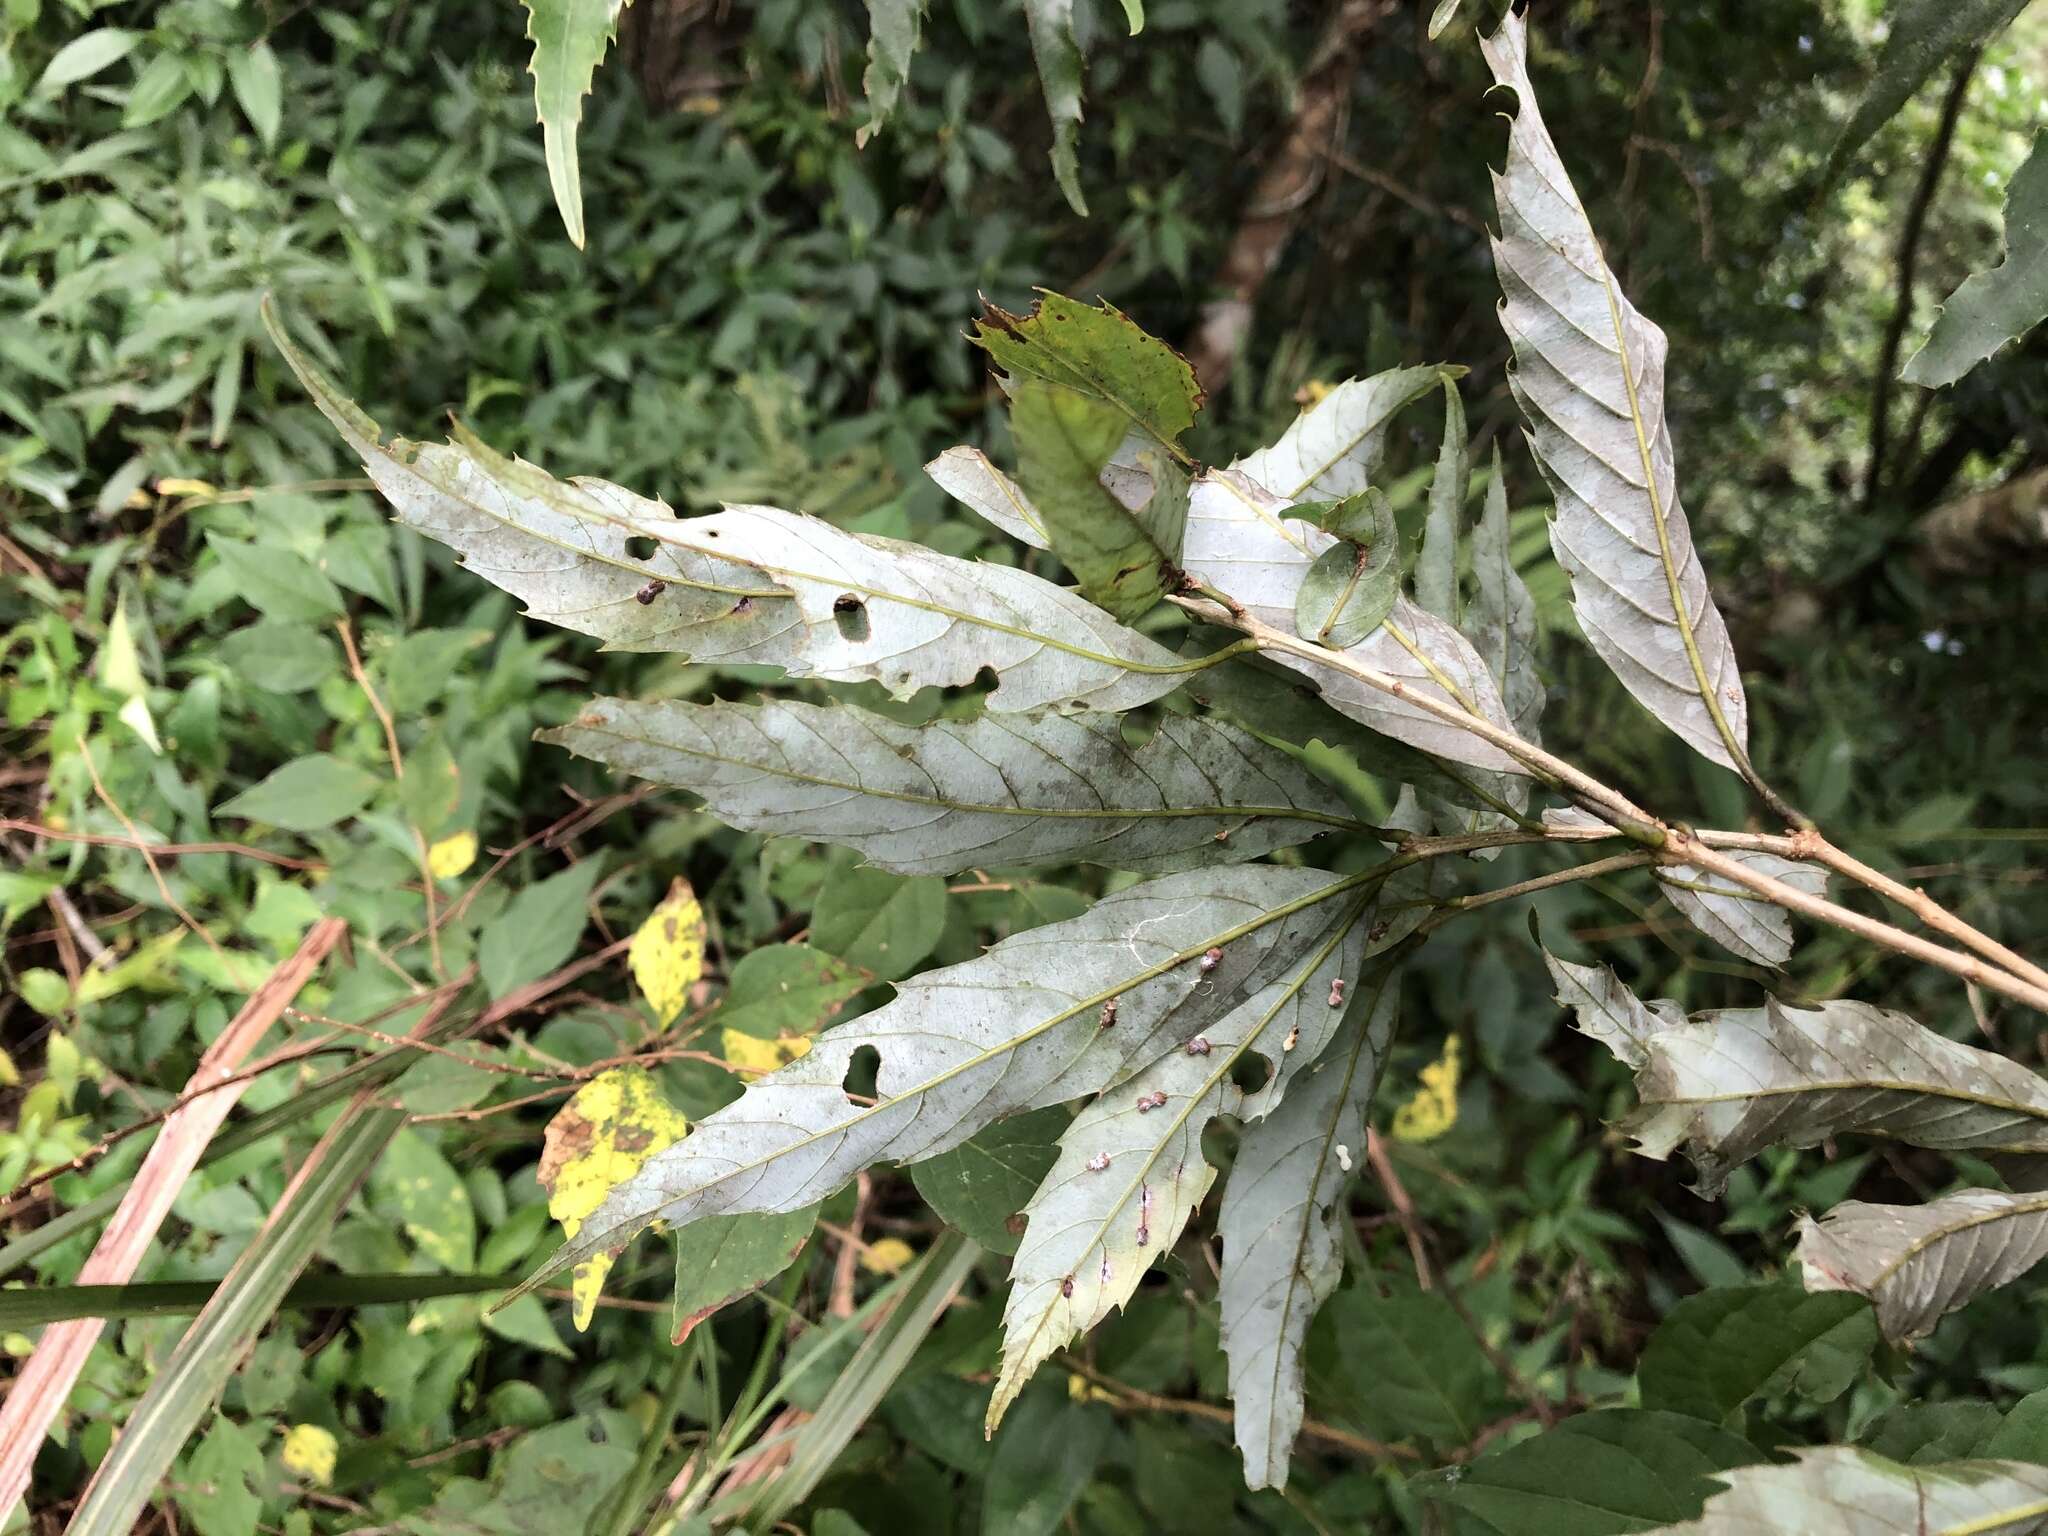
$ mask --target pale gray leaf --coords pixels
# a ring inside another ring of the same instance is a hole
[[[1471,539],[1475,590],[1461,623],[1498,685],[1516,733],[1532,743],[1540,742],[1540,725],[1547,694],[1536,664],[1537,619],[1534,600],[1512,562],[1506,488],[1497,444],[1481,514]]]
[[[1558,507],[1551,526],[1553,549],[1572,582],[1574,611],[1588,642],[1645,708],[1704,755],[1738,772],[1746,765],[1746,701],[1734,651],[1699,562],[1679,499],[1665,408],[1666,337],[1622,295],[1541,117],[1527,72],[1525,20],[1511,10],[1482,48],[1497,82],[1514,88],[1520,106],[1512,121],[1505,172],[1493,176],[1502,232],[1492,245],[1505,301],[1498,312],[1515,354],[1510,379]]]
[[[1797,1251],[1807,1291],[1848,1290],[1865,1296],[1875,1304],[1880,1327],[1888,1338],[1901,1343],[1927,1335],[1944,1315],[1957,1310],[1983,1292],[2014,1281],[2048,1256],[2048,1198],[1975,1188],[1913,1206],[1841,1202],[1818,1221],[1802,1220]]]
[[[1763,1533],[1797,1533],[1801,1536],[1900,1536],[1911,1531],[1940,1536],[2035,1536],[2048,1529],[2048,1467],[2014,1461],[1978,1460],[1907,1466],[1855,1447],[1831,1446],[1800,1450],[1790,1464],[1762,1464],[1712,1474],[1729,1487],[1708,1500],[1700,1519],[1655,1528],[1645,1536],[1759,1536]]]
[[[1780,967],[1794,948],[1790,912],[1720,875],[1701,871],[1684,864],[1658,868],[1657,879],[1666,896],[1697,930],[1737,956],[1767,966]],[[1824,896],[1827,876],[1823,868],[1760,851],[1736,850],[1726,856],[1758,872],[1813,896]]]
[[[1649,1063],[1651,1039],[1666,1029],[1686,1025],[1685,1014],[1674,1001],[1660,998],[1647,1004],[1608,967],[1582,965],[1563,960],[1544,950],[1544,959],[1557,986],[1556,1001],[1574,1012],[1576,1029],[1605,1046],[1622,1063],[1638,1071]]]
[[[1321,909],[1322,932],[1306,954],[1229,1013],[1181,1039],[1080,1112],[1061,1138],[1059,1159],[1025,1208],[1026,1228],[1015,1259],[1005,1311],[1002,1362],[987,1418],[991,1430],[1043,1360],[1127,1302],[1153,1260],[1171,1249],[1216,1176],[1200,1149],[1203,1133],[1217,1114],[1256,1114],[1274,1099],[1270,1087],[1248,1105],[1233,1081],[1233,1069],[1255,1050],[1277,1069],[1297,1055],[1312,1061],[1343,1019],[1338,980],[1356,976],[1371,942],[1361,901]]]
[[[1415,598],[1422,608],[1457,625],[1461,617],[1457,573],[1457,548],[1470,472],[1466,417],[1456,381],[1445,379],[1443,386],[1446,402],[1444,431],[1429,494],[1421,548],[1414,569]]]
[[[946,450],[924,466],[927,475],[947,493],[1005,533],[1032,548],[1046,549],[1050,547],[1040,514],[1015,480],[998,468],[980,449],[959,445]]]
[[[1172,690],[1187,666],[1071,591],[1009,567],[956,559],[899,541],[853,534],[818,519],[769,507],[731,506],[708,516],[678,520],[667,506],[598,480],[562,482],[469,438],[445,446],[383,441],[375,424],[329,385],[274,324],[273,335],[315,400],[360,457],[401,520],[458,550],[472,569],[526,601],[536,614],[622,649],[676,651],[702,662],[769,664],[800,677],[878,682],[899,698],[926,686],[966,686],[986,667],[999,679],[987,706],[1001,712],[1062,708],[1128,709]]]
[[[1699,1173],[1702,1192],[1716,1193],[1732,1168],[1769,1146],[1811,1147],[1848,1132],[1875,1135],[1947,1152],[1989,1154],[2048,1151],[2048,1083],[2006,1057],[1948,1040],[1904,1015],[1850,1000],[1831,1000],[1812,1010],[1792,1007],[1771,999],[1762,1008],[1719,1010],[1655,1032],[1645,1043],[1649,1058],[1635,1082],[1642,1107],[1625,1122],[1645,1156],[1663,1160],[1683,1142]]]
[[[1383,459],[1387,424],[1399,409],[1424,395],[1440,381],[1461,377],[1466,370],[1443,365],[1399,369],[1337,385],[1293,422],[1278,441],[1241,459],[1230,467],[1289,504],[1309,499],[1339,500],[1365,490]]]
[[[1362,1160],[1367,1116],[1394,1032],[1399,998],[1399,973],[1383,960],[1352,984],[1351,1004],[1337,1037],[1267,1116],[1247,1126],[1239,1144],[1216,1224],[1223,1251],[1218,1301],[1234,1411],[1235,1437],[1251,1488],[1285,1487],[1292,1445],[1304,1417],[1302,1348],[1310,1323],[1342,1279],[1343,1260],[1338,1225],[1344,1191]]]
[[[911,726],[854,708],[769,700],[759,705],[599,699],[565,726],[539,737],[638,776],[693,791],[728,826],[848,846],[883,868],[906,874],[949,874],[968,868],[1083,861],[1150,873],[1241,861],[1342,828],[1360,828],[1340,799],[1290,756],[1225,722],[1169,715],[1142,746],[1128,745],[1116,714],[995,716]]]
[[[897,997],[881,1009],[821,1033],[808,1055],[756,1083],[614,1189],[546,1272],[620,1246],[656,1218],[675,1228],[720,1212],[795,1210],[823,1198],[877,1160],[911,1163],[944,1152],[1005,1115],[1100,1092],[1226,1016],[1246,997],[1289,975],[1327,938],[1333,902],[1351,906],[1365,878],[1255,864],[1166,876],[1108,896],[1079,918],[1016,934],[975,959],[899,982]],[[844,1085],[858,1053],[878,1052],[873,1103],[850,1099]]]
[[[1303,520],[1286,516],[1288,504],[1239,472],[1225,471],[1203,475],[1192,487],[1183,557],[1186,572],[1233,598],[1259,619],[1277,628],[1292,629],[1297,592],[1313,560],[1337,541]],[[1477,653],[1453,627],[1402,596],[1380,628],[1345,653],[1396,678],[1415,691],[1454,704],[1494,724],[1506,725],[1505,705]],[[1481,738],[1314,660],[1273,652],[1271,659],[1312,679],[1333,708],[1397,740],[1443,758],[1508,776],[1522,772],[1512,758]],[[1516,778],[1507,793],[1526,796],[1526,782]]]

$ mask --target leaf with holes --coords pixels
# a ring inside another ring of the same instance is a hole
[[[731,826],[847,846],[878,867],[903,874],[951,874],[972,867],[1035,865],[1080,860],[1145,872],[1167,872],[1208,863],[1239,862],[1337,830],[1361,830],[1341,801],[1288,755],[1220,721],[1168,716],[1145,743],[1130,745],[1117,715],[993,716],[910,727],[860,709],[771,700],[757,706],[597,699],[567,725],[539,737],[624,771],[700,794],[710,812]]]
[[[1235,1435],[1250,1487],[1285,1487],[1291,1449],[1304,1419],[1304,1344],[1311,1321],[1342,1279],[1343,1255],[1337,1222],[1346,1188],[1363,1161],[1366,1119],[1394,1032],[1400,990],[1398,972],[1384,960],[1351,980],[1351,1001],[1338,1035],[1267,1116],[1245,1127],[1216,1223],[1223,1250],[1218,1300],[1222,1342],[1228,1360]]]
[[[1571,578],[1574,610],[1589,644],[1645,708],[1707,758],[1739,772],[1746,771],[1747,703],[1732,644],[1709,591],[1679,499],[1665,407],[1666,337],[1623,296],[1537,108],[1527,69],[1526,20],[1511,10],[1481,48],[1496,80],[1516,94],[1505,170],[1493,178],[1502,231],[1492,244],[1504,298],[1499,314],[1515,357],[1509,380],[1531,430],[1532,446],[1558,501],[1550,532],[1556,556]]]
[[[1105,897],[1083,916],[1016,934],[975,959],[904,981],[893,1003],[821,1034],[808,1055],[753,1085],[610,1193],[542,1274],[619,1247],[655,1219],[679,1229],[714,1213],[793,1211],[821,1199],[878,1160],[912,1163],[945,1152],[1007,1115],[1101,1092],[1228,1016],[1245,999],[1291,974],[1328,934],[1333,906],[1347,905],[1374,875],[1341,877],[1310,870],[1252,866],[1166,876]],[[849,1093],[848,1077],[864,1057],[877,1057],[872,1092]]]
[[[1025,1208],[1026,1228],[1017,1252],[1004,1317],[1004,1352],[987,1420],[991,1431],[1041,1362],[1127,1302],[1155,1258],[1170,1250],[1216,1176],[1201,1150],[1202,1134],[1217,1115],[1258,1116],[1283,1099],[1296,1054],[1311,1062],[1331,1038],[1344,1010],[1329,1003],[1343,977],[1356,977],[1370,945],[1366,898],[1355,898],[1320,913],[1323,930],[1296,961],[1231,1011],[1180,1040],[1083,1109],[1060,1139],[1060,1157]],[[1249,1097],[1233,1081],[1233,1069],[1254,1053],[1267,1059],[1274,1076]]]
[[[2018,1279],[2048,1255],[2048,1196],[1979,1189],[1959,1192],[1916,1206],[1884,1205],[1850,1201],[1836,1206],[1819,1220],[1803,1219],[1796,1253],[1809,1291],[1850,1291],[1871,1299],[1885,1337],[1899,1343],[1923,1337],[1944,1317],[1986,1291]]]
[[[384,444],[374,423],[326,384],[272,318],[272,334],[317,403],[358,455],[402,521],[456,549],[471,569],[527,602],[531,613],[624,649],[682,652],[698,662],[774,664],[795,676],[881,683],[900,698],[926,686],[968,686],[987,667],[999,680],[988,707],[1002,712],[1062,707],[1130,708],[1172,690],[1190,668],[1155,643],[1122,626],[1076,593],[1008,567],[956,559],[896,541],[850,533],[818,519],[769,507],[735,505],[705,517],[678,520],[666,506],[598,480],[558,481],[531,465],[505,458],[466,434],[450,445]]]

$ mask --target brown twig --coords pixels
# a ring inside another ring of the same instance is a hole
[[[114,847],[172,857],[183,855],[221,854],[245,857],[280,867],[305,871],[325,870],[323,861],[285,856],[236,842],[158,843],[134,837],[87,833],[55,828],[33,821],[16,818],[0,818],[0,830],[16,831],[51,840]]]

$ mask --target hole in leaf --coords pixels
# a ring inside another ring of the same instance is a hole
[[[842,1082],[842,1090],[850,1102],[863,1105],[873,1102],[880,1063],[880,1052],[872,1045],[862,1045],[853,1052]]]
[[[1266,1057],[1255,1050],[1246,1052],[1231,1066],[1230,1075],[1232,1082],[1246,1094],[1254,1093],[1265,1087],[1273,1073],[1272,1064]]]
[[[653,559],[659,547],[658,541],[651,537],[639,536],[627,537],[625,544],[625,550],[628,557],[638,561],[647,561]]]
[[[833,608],[834,620],[843,638],[854,643],[861,643],[869,640],[871,628],[867,612],[861,600],[850,593],[843,594],[834,601]]]

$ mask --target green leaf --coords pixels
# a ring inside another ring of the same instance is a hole
[[[1991,1454],[1979,1448],[1996,1436],[2002,1422],[1998,1408],[1985,1400],[1955,1399],[1939,1402],[1904,1402],[1882,1414],[1858,1437],[1858,1443],[1871,1452],[1909,1466],[1927,1465],[1960,1458],[1976,1458]],[[2022,1460],[2037,1461],[2035,1457],[2018,1457]]]
[[[1542,1435],[1514,1444],[1449,1473],[1436,1473],[1418,1481],[1419,1490],[1476,1516],[1502,1536],[1616,1536],[1691,1517],[1719,1487],[1712,1474],[1763,1460],[1760,1451],[1732,1433],[1681,1415],[1637,1409],[1613,1409],[1573,1415]]]
[[[1708,1290],[1677,1302],[1645,1346],[1637,1369],[1642,1406],[1720,1423],[1753,1396],[1790,1389],[1812,1402],[1828,1402],[1841,1394],[1862,1370],[1878,1340],[1872,1311],[1852,1295],[1805,1295],[1789,1283],[1771,1283]]]
[[[1107,1414],[1099,1405],[1071,1403],[1064,1392],[1047,1389],[1028,1394],[1018,1405],[1017,1411],[994,1438],[994,1451],[982,1497],[982,1536],[1054,1536],[1093,1475],[1110,1439]]]
[[[442,1153],[421,1133],[407,1129],[394,1138],[372,1176],[370,1190],[374,1208],[404,1229],[422,1255],[439,1268],[460,1274],[474,1267],[477,1220],[464,1181]]]
[[[602,867],[602,858],[593,857],[523,889],[484,932],[477,952],[480,974],[494,1001],[560,967],[574,952],[588,921],[587,902]]]
[[[310,689],[341,671],[341,654],[332,639],[310,624],[265,618],[231,633],[220,642],[217,653],[222,663],[243,682],[273,693],[294,693]]]
[[[1012,315],[991,303],[976,323],[973,339],[1014,383],[1037,378],[1116,408],[1134,430],[1178,455],[1179,440],[1192,424],[1204,398],[1191,366],[1176,350],[1146,332],[1112,305],[1088,306],[1043,289],[1038,302],[1027,316]]]
[[[699,1323],[724,1307],[760,1288],[785,1270],[802,1249],[816,1225],[818,1206],[782,1214],[751,1214],[711,1217],[676,1235],[676,1260],[671,1333],[671,1343],[681,1344]]]
[[[2005,28],[2025,7],[2027,0],[1897,0],[1885,13],[1888,29],[1872,80],[1830,152],[1823,173],[1823,184],[1832,183],[1867,142],[1944,63],[1979,47]]]
[[[734,1029],[761,1039],[810,1034],[836,1017],[847,1001],[874,983],[874,976],[830,955],[804,945],[774,945],[750,952],[735,965],[725,997],[710,1022],[711,1029]]]
[[[1400,992],[1399,972],[1384,962],[1351,982],[1351,1002],[1338,1035],[1271,1113],[1247,1126],[1234,1161],[1216,1225],[1223,1251],[1218,1299],[1237,1443],[1251,1488],[1285,1488],[1291,1452],[1304,1417],[1303,1347],[1311,1322],[1342,1279],[1343,1255],[1338,1223],[1348,1185],[1363,1161],[1367,1116],[1394,1035]]]
[[[230,574],[235,594],[271,619],[320,622],[339,618],[345,611],[344,600],[335,584],[306,558],[291,550],[267,545],[262,547],[210,533],[206,543]]]
[[[1318,1331],[1328,1328],[1335,1345],[1337,1400],[1372,1433],[1392,1440],[1421,1435],[1447,1449],[1467,1445],[1500,1404],[1500,1384],[1485,1354],[1451,1304],[1436,1294],[1401,1288],[1380,1296],[1369,1281],[1340,1289],[1325,1310]]]
[[[53,96],[67,87],[103,70],[127,55],[141,40],[141,33],[119,28],[105,27],[85,32],[64,45],[50,60],[37,82],[36,95]]]
[[[1532,742],[1540,741],[1540,726],[1547,695],[1536,663],[1537,619],[1535,602],[1513,562],[1506,487],[1496,440],[1482,513],[1470,539],[1475,588],[1460,622],[1499,688],[1510,719],[1518,734]]]
[[[689,789],[728,826],[852,847],[874,866],[899,874],[951,875],[969,867],[1025,866],[1078,860],[1152,873],[1248,859],[1356,824],[1338,799],[1289,756],[1228,725],[1189,717],[1166,717],[1147,741],[1131,747],[1118,715],[997,716],[908,727],[863,710],[770,699],[759,706],[599,699],[586,706],[570,724],[538,737],[644,778]]]
[[[1875,1302],[1879,1324],[1888,1340],[1906,1342],[1929,1334],[1942,1317],[1965,1306],[1979,1294],[2017,1279],[2048,1256],[2048,1195],[2021,1195],[1979,1188],[1958,1192],[1918,1206],[1882,1205],[1851,1201],[1837,1205],[1819,1220],[1802,1220],[1797,1255],[1810,1291],[1851,1291]]]
[[[535,45],[529,71],[533,75],[537,116],[541,124],[550,183],[569,238],[579,250],[585,245],[584,215],[577,151],[577,135],[583,108],[595,71],[617,33],[618,19],[629,0],[522,0],[529,14],[527,37]]]
[[[1730,1487],[1710,1499],[1700,1519],[1658,1528],[1657,1536],[1756,1536],[1762,1532],[1797,1531],[1802,1536],[1895,1536],[1908,1531],[1934,1536],[2020,1536],[2037,1531],[2048,1514],[2048,1468],[2011,1461],[1974,1461],[1910,1468],[1860,1449],[1833,1446],[1802,1450],[1792,1464],[1744,1467],[1722,1478]]]
[[[910,1172],[920,1195],[942,1219],[985,1249],[1007,1255],[1016,1253],[1023,1226],[1022,1212],[1059,1157],[1059,1140],[1069,1123],[1069,1116],[1055,1105],[1009,1118],[987,1127],[950,1150],[916,1164]]]
[[[1100,1092],[1229,1014],[1245,998],[1291,970],[1327,932],[1327,906],[1370,878],[1253,864],[1167,876],[1104,897],[1086,916],[1018,933],[973,960],[910,978],[886,1007],[822,1033],[806,1055],[750,1086],[738,1101],[703,1118],[688,1136],[655,1157],[612,1194],[542,1274],[619,1246],[657,1217],[677,1230],[714,1213],[798,1210],[829,1194],[878,1159],[912,1164],[947,1150],[1006,1115]],[[879,1053],[873,1101],[850,1099],[844,1085],[862,1052]],[[1118,1005],[1105,1029],[1102,1010],[1114,998]],[[1211,948],[1222,952],[1207,971],[1201,966]]]
[[[935,877],[903,878],[874,868],[852,867],[835,872],[822,889],[813,910],[811,940],[820,948],[889,981],[907,975],[934,950],[944,930],[947,895],[945,882]]]
[[[1128,416],[1117,404],[1073,388],[1028,376],[1011,381],[1011,423],[1020,461],[1019,477],[1046,531],[1052,549],[1075,576],[1083,593],[1113,615],[1128,622],[1154,607],[1166,591],[1176,589],[1187,502],[1187,479],[1158,455],[1149,455],[1151,490],[1138,506],[1127,507],[1099,478],[1126,436]]]
[[[1427,30],[1428,38],[1433,42],[1441,35],[1455,17],[1460,6],[1461,0],[1438,0],[1430,15]]]
[[[320,376],[265,309],[272,336],[319,406],[359,456],[401,520],[457,550],[468,568],[527,602],[531,613],[623,649],[680,652],[703,662],[774,664],[798,676],[880,683],[901,699],[926,686],[969,686],[990,669],[1000,684],[985,700],[992,711],[1127,709],[1166,694],[1191,670],[1160,645],[1116,623],[1081,595],[1013,568],[962,560],[770,507],[732,506],[701,518],[677,519],[668,507],[600,481],[559,482],[464,435],[459,446],[380,442],[378,428]]]
[[[1998,266],[1967,278],[1944,303],[1924,344],[1900,371],[1903,380],[1933,388],[1954,383],[1989,356],[2048,317],[2048,130],[2038,134],[2027,160],[2013,176],[2005,198],[2005,255]]]
[[[1073,19],[1074,0],[1024,0],[1030,42],[1053,131],[1051,162],[1057,183],[1073,211],[1086,218],[1089,210],[1080,186],[1077,150],[1079,128],[1082,117],[1083,61],[1074,32]]]
[[[250,1486],[262,1480],[265,1461],[260,1447],[247,1430],[224,1417],[218,1417],[186,1462],[182,1477],[177,1480],[177,1501],[201,1536],[255,1536],[263,1502]]]
[[[1357,496],[1332,505],[1325,527],[1340,533],[1342,541],[1321,552],[1310,565],[1297,592],[1294,620],[1297,633],[1305,639],[1343,651],[1362,642],[1386,621],[1400,595],[1399,538],[1391,506],[1384,494],[1371,487]]]
[[[1559,563],[1571,577],[1574,613],[1591,647],[1647,710],[1702,755],[1738,773],[1747,772],[1747,705],[1734,648],[1708,587],[1679,498],[1665,401],[1667,337],[1623,296],[1538,109],[1527,67],[1526,18],[1511,10],[1481,48],[1496,81],[1517,95],[1504,172],[1493,178],[1502,231],[1492,248],[1503,295],[1499,317],[1516,359],[1508,374],[1538,461],[1558,501],[1550,538]]]
[[[486,1480],[455,1479],[444,1485],[436,1503],[405,1518],[405,1529],[419,1536],[474,1536],[481,1531],[496,1536],[556,1536],[592,1530],[601,1503],[631,1468],[640,1436],[639,1425],[626,1413],[607,1410],[585,1415],[516,1438],[498,1452]]]
[[[266,148],[274,148],[280,130],[282,110],[282,72],[276,55],[267,41],[259,40],[229,53],[228,75],[236,100]]]
[[[186,71],[184,60],[177,53],[168,51],[159,54],[143,67],[130,91],[122,119],[122,128],[139,128],[158,121],[176,109],[192,93],[192,83]]]
[[[918,47],[928,0],[866,0],[870,28],[868,63],[862,80],[869,120],[855,132],[856,148],[864,147],[869,138],[892,113],[902,89],[908,81],[911,63]]]
[[[217,808],[216,815],[242,818],[300,832],[320,831],[354,815],[367,805],[382,782],[373,774],[328,754],[313,754],[289,762]]]

